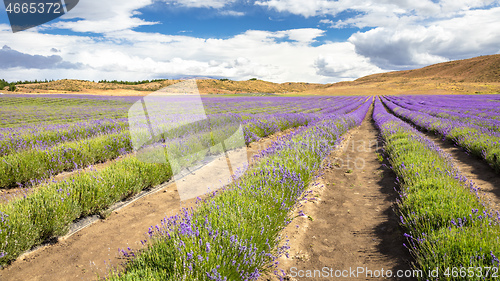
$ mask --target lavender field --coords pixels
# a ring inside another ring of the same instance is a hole
[[[17,190],[3,196],[1,208],[2,216],[2,230],[0,234],[2,242],[1,259],[5,262],[15,258],[21,253],[51,237],[64,234],[69,224],[75,219],[100,212],[112,204],[144,189],[168,181],[173,174],[168,164],[142,163],[132,153],[131,137],[126,119],[128,109],[138,98],[113,98],[80,96],[42,97],[6,97],[2,96],[0,148],[2,160],[0,166],[0,188]],[[326,118],[340,118],[365,102],[366,97],[341,98],[326,97],[322,98],[252,98],[207,98],[203,100],[207,113],[217,127],[225,127],[225,115],[237,116],[243,127],[246,144],[277,132],[318,122]],[[205,139],[201,135],[210,134],[213,128],[194,128],[178,135],[180,149],[188,150],[192,137]],[[117,159],[103,169],[78,173],[62,181],[53,180],[52,176],[112,160]]]
[[[280,133],[270,146],[262,149],[253,157],[255,164],[242,171],[238,178],[221,189],[196,198],[196,206],[167,217],[150,227],[140,249],[122,248],[120,252],[126,263],[122,268],[110,270],[106,278],[110,280],[259,280],[265,276],[280,279],[287,275],[287,269],[280,268],[279,260],[288,254],[293,238],[289,241],[281,234],[295,223],[297,209],[303,215],[301,202],[313,199],[309,189],[327,169],[325,163],[348,135],[361,130],[363,124],[374,127],[383,146],[382,153],[373,150],[373,158],[380,161],[373,170],[383,166],[398,179],[391,187],[397,196],[391,216],[397,217],[403,243],[393,246],[403,248],[411,257],[406,266],[422,273],[414,279],[429,280],[494,280],[498,274],[500,251],[500,214],[484,196],[481,187],[466,177],[452,156],[439,148],[446,142],[454,143],[472,158],[486,163],[497,179],[500,175],[500,95],[400,96],[307,96],[301,97],[201,96],[207,122],[195,122],[150,139],[148,146],[161,147],[173,155],[191,155],[180,163],[144,161],[137,151],[137,137],[129,122],[129,109],[141,98],[73,95],[1,95],[0,103],[0,263],[6,267],[23,253],[55,237],[65,236],[73,222],[95,215],[102,215],[114,204],[141,192],[172,180],[178,170],[192,167],[195,162],[221,152],[215,146],[231,136],[234,124],[242,127],[244,148]],[[370,171],[364,167],[354,171],[349,169],[342,176]],[[443,142],[433,142],[427,134],[437,134]],[[431,274],[436,267],[442,274],[439,279]],[[178,98],[179,107],[188,100]],[[333,190],[338,182],[327,182]],[[224,150],[236,149],[228,143]]]

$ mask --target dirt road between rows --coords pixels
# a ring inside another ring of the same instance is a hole
[[[158,225],[164,217],[177,214],[182,207],[190,208],[195,205],[195,199],[187,200],[181,202],[176,184],[172,183],[156,193],[144,197],[111,214],[107,219],[98,221],[66,239],[60,239],[57,243],[45,247],[23,256],[4,269],[0,271],[0,281],[13,280],[26,281],[51,280],[97,280],[97,274],[101,277],[105,276],[108,268],[119,266],[124,260],[117,250],[129,248],[136,250],[142,248],[140,241],[145,239],[148,227]],[[251,144],[247,149],[249,158],[271,145],[277,138],[293,131],[293,128],[265,138]]]
[[[321,188],[314,188],[307,201],[297,212],[299,216],[288,225],[284,232],[288,237],[291,248],[289,257],[281,258],[279,267],[287,273],[286,280],[329,280],[343,275],[345,280],[413,280],[413,278],[381,278],[390,270],[393,275],[410,269],[412,259],[404,245],[403,234],[399,227],[398,220],[392,208],[398,195],[395,189],[395,176],[391,170],[382,164],[389,164],[377,156],[382,144],[377,137],[379,133],[372,122],[371,111],[360,127],[350,132],[341,148],[330,155],[323,169],[323,175],[317,182]]]
[[[441,136],[436,135],[429,132],[423,132],[445,152],[449,153],[452,157],[454,163],[459,170],[461,174],[465,176],[476,184],[480,188],[480,192],[489,203],[493,210],[500,211],[500,177],[498,173],[483,160],[467,153],[461,148],[447,140],[443,140]]]

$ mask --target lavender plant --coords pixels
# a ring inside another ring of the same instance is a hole
[[[114,272],[107,278],[110,280],[256,280],[265,273],[274,270],[277,265],[277,257],[286,252],[287,246],[278,247],[279,243],[283,238],[279,236],[280,232],[291,220],[289,216],[291,210],[303,194],[322,160],[328,155],[342,135],[350,128],[360,124],[367,112],[372,101],[369,100],[347,117],[326,116],[316,123],[283,137],[272,146],[260,154],[260,162],[235,183],[216,193],[211,194],[209,198],[200,202],[196,209],[185,210],[182,214],[166,218],[158,225],[149,229],[149,241],[146,249],[139,252],[123,251],[124,256],[131,258],[124,273]]]
[[[130,153],[132,149],[129,131],[125,127],[122,121],[112,122],[94,122],[82,123],[59,127],[49,126],[42,130],[29,130],[25,128],[21,132],[6,130],[0,139],[0,163],[0,188],[10,188],[26,185],[31,186],[45,179],[64,171],[70,171],[90,165],[114,159],[121,155]],[[324,114],[343,114],[353,110],[361,104],[363,98],[359,97],[350,98],[343,97],[339,98],[316,98],[272,99],[279,104],[278,108],[282,108],[282,104],[288,106],[292,103],[298,104],[302,101],[311,103],[300,104],[302,111],[307,111],[312,108],[325,112],[320,114],[304,113],[248,114],[233,114],[243,121],[244,136],[247,144],[266,136],[286,129],[308,124]],[[213,113],[209,116],[214,127],[224,127],[225,123],[218,120],[226,120],[227,113],[216,113],[234,110],[235,112],[256,111],[256,106],[263,105],[263,110],[276,109],[267,102],[264,106],[261,99],[245,100],[233,99],[208,99],[206,105]],[[182,141],[195,137],[195,133],[205,133],[198,138],[210,139],[210,128],[195,128],[191,126],[184,131],[175,133],[175,137]],[[62,103],[56,99],[48,99],[48,101],[58,104]],[[246,109],[242,108],[240,104],[247,105],[254,103]],[[95,104],[84,100],[83,105]],[[32,98],[32,103],[38,102],[36,98]],[[225,106],[225,111],[217,109]],[[103,101],[97,99],[99,106]],[[164,142],[166,137],[157,141]],[[73,100],[69,104],[78,102]]]
[[[431,115],[414,110],[410,110],[402,107],[386,98],[384,98],[384,102],[389,109],[397,115],[415,124],[420,127],[440,134],[445,138],[454,142],[474,155],[483,159],[498,172],[500,172],[500,133],[472,123],[435,117]]]
[[[500,229],[498,212],[492,211],[480,195],[477,187],[458,172],[451,160],[451,156],[445,153],[429,139],[408,124],[388,113],[381,102],[377,99],[373,116],[385,142],[385,149],[391,163],[391,167],[397,175],[397,180],[400,186],[400,198],[398,202],[401,224],[405,229],[408,242],[406,246],[415,257],[417,267],[423,270],[422,280],[495,280],[492,270],[488,276],[477,272],[477,268],[499,267],[497,257],[500,253],[498,233]],[[432,276],[431,271],[439,271],[439,276]]]
[[[0,263],[3,264],[14,259],[20,254],[50,237],[64,234],[69,224],[75,219],[92,214],[96,214],[104,210],[114,203],[149,187],[168,181],[173,176],[168,164],[150,164],[139,161],[134,156],[128,156],[111,163],[103,169],[83,171],[72,176],[61,182],[36,183],[38,188],[25,197],[15,199],[0,205],[2,220],[0,224]],[[309,123],[325,122],[329,119],[336,119],[348,110],[359,106],[366,98],[362,97],[348,98],[321,97],[311,100],[320,101],[325,111],[332,114],[295,114],[257,115],[250,114],[242,116],[244,126],[248,127],[249,136],[246,140],[251,141],[266,135],[286,128]],[[188,135],[182,141],[183,149],[189,149],[189,138],[200,138],[198,134]],[[32,165],[35,159],[28,159],[24,162],[19,162],[18,169]],[[90,146],[88,150],[104,151],[107,147],[97,146]],[[60,158],[53,154],[47,163],[51,164]],[[326,108],[329,104],[334,104],[335,111]],[[69,143],[61,143],[59,147],[63,147]],[[63,149],[60,149],[61,153],[69,153]],[[265,117],[267,122],[259,121]],[[279,98],[275,100],[276,104],[280,102]],[[104,141],[107,136],[100,136]],[[235,104],[241,100],[234,99]],[[260,124],[254,127],[254,122]],[[311,105],[304,105],[305,109]],[[308,99],[299,99],[304,102]]]

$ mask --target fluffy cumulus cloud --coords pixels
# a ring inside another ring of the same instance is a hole
[[[245,14],[244,12],[229,10],[221,10],[219,13],[219,15],[225,16],[238,17],[244,16]]]
[[[246,79],[254,77],[276,82],[301,81],[324,83],[355,79],[362,76],[382,71],[412,68],[453,59],[459,59],[500,52],[500,34],[498,30],[499,0],[423,0],[419,1],[401,0],[258,0],[254,2],[239,0],[87,0],[81,2],[60,21],[30,30],[14,34],[8,25],[0,23],[0,46],[7,45],[0,50],[0,68],[7,69],[1,78],[12,80],[58,78],[72,78],[94,80],[108,79],[135,80],[156,78],[195,77],[222,77],[234,79]],[[233,17],[238,20],[248,14],[231,10],[243,2],[263,11],[269,10],[308,17],[317,17],[318,26],[299,28],[284,28],[278,31],[254,30],[242,30],[235,35],[223,35],[219,38],[206,38],[137,31],[136,27],[158,24],[139,14],[139,10],[153,4],[196,9],[209,8],[220,16]],[[330,42],[325,39],[338,29],[345,27],[367,28],[351,35],[349,39],[342,42]],[[47,29],[74,31],[69,35],[56,35],[43,32]]]
[[[329,46],[324,46],[325,51],[320,53],[314,62],[314,66],[318,75],[333,78],[338,81],[343,80],[351,80],[355,78],[375,73],[383,72],[383,70],[373,65],[367,58],[357,55],[354,51],[354,45],[347,43],[336,43]]]
[[[298,0],[257,0],[254,4],[281,12],[286,12],[306,17],[321,16],[335,16],[342,12],[357,12],[356,16],[341,20],[334,23],[331,27],[341,27],[349,25],[360,27],[375,27],[383,25],[392,24],[400,20],[411,20],[441,17],[450,17],[460,12],[477,8],[486,7],[499,1],[495,0],[439,0],[441,1],[425,0],[416,1],[408,0],[311,0],[306,1]]]
[[[152,25],[156,22],[149,22],[140,18],[140,13],[136,11],[152,4],[154,0],[108,0],[104,1],[98,0],[88,0],[84,1],[80,1],[78,5],[69,13],[65,14],[62,18],[68,21],[59,21],[48,26],[54,28],[69,29],[76,32],[83,32],[104,33],[130,29],[145,25]]]
[[[301,29],[295,29],[286,31],[281,33],[288,37],[290,40],[295,41],[299,43],[305,44],[309,44],[315,42],[316,42],[316,38],[323,36],[324,32],[326,31],[315,28],[305,28]]]
[[[377,15],[396,16],[412,11],[422,14],[437,13],[439,9],[439,5],[430,0],[413,1],[407,0],[384,0],[380,1],[352,0],[311,0],[307,1],[295,0],[265,0],[261,1],[255,1],[256,5],[263,6],[281,12],[286,12],[307,17],[326,15],[336,15],[345,11],[356,11],[365,16]]]
[[[16,67],[16,71],[8,71],[5,78],[14,80],[25,79],[28,72],[30,79],[59,78],[75,78],[92,80],[111,79],[124,79],[133,80],[163,77],[225,77],[235,79],[248,79],[253,77],[278,82],[298,81],[319,82],[323,83],[356,78],[364,74],[370,66],[363,57],[356,54],[352,43],[330,43],[317,46],[310,45],[319,37],[323,36],[324,30],[310,28],[285,30],[275,32],[256,30],[250,30],[225,39],[206,39],[189,36],[167,35],[155,33],[146,33],[127,30],[107,34],[105,38],[76,36],[62,36],[28,32],[13,34],[6,32],[0,32],[0,44],[7,44],[23,53],[36,54],[46,57],[57,56],[59,61],[68,61],[83,68],[67,70],[51,68],[44,71],[22,71],[23,65],[9,65],[9,67]],[[345,65],[340,68],[334,63],[337,58]],[[23,42],[39,42],[35,45],[27,45]],[[376,67],[371,66],[373,71],[379,71]]]
[[[500,34],[498,27],[498,15],[500,11],[498,0],[423,0],[419,1],[401,0],[311,0],[306,2],[299,0],[258,0],[256,4],[280,12],[285,12],[306,17],[322,16],[318,21],[320,26],[337,29],[346,27],[369,28],[371,30],[355,33],[348,40],[355,48],[355,52],[380,68],[387,70],[393,70],[414,68],[454,59],[462,59],[480,55],[500,53]],[[334,62],[325,58],[317,60],[316,66],[331,65],[329,70],[321,70],[320,73],[336,73],[340,69],[346,69],[344,64],[338,61]],[[353,16],[340,16],[341,13],[349,13]]]
[[[275,10],[279,12],[287,12],[308,17],[325,14],[336,14],[341,11],[339,8],[339,2],[334,1],[322,0],[310,0],[306,1],[296,0],[266,0],[264,1],[256,1],[255,4],[260,6],[264,6]]]
[[[278,82],[293,81],[305,81],[326,82],[331,81],[331,77],[325,76],[318,76],[314,63],[319,54],[332,54],[339,51],[331,46],[314,47],[309,44],[324,33],[320,29],[293,29],[273,32],[257,30],[250,30],[226,39],[207,39],[185,36],[176,36],[156,34],[151,34],[129,31],[109,35],[110,40],[128,38],[130,44],[126,47],[115,46],[112,51],[96,46],[79,54],[80,60],[100,69],[104,67],[110,71],[122,71],[127,70],[139,73],[149,73],[158,74],[169,77],[176,76],[195,76],[226,77],[236,79],[246,79],[254,77]],[[352,47],[351,53],[355,55]]]
[[[500,34],[496,17],[500,12],[500,8],[493,8],[488,10],[475,10],[465,11],[460,17],[435,21],[424,25],[401,25],[397,28],[379,27],[366,32],[360,32],[353,34],[349,40],[355,47],[357,53],[368,58],[379,67],[386,69],[396,69],[413,68],[445,61],[451,59],[462,59],[487,54],[500,53]]]

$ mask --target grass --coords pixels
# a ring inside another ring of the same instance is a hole
[[[2,105],[0,123],[0,128],[15,128],[30,125],[38,126],[41,125],[45,126],[59,124],[66,124],[76,122],[86,122],[90,120],[101,120],[106,118],[115,119],[126,118],[128,109],[132,103],[126,101],[102,99],[59,97],[47,98],[49,97],[17,97],[3,96],[0,98]]]
[[[40,180],[62,172],[76,169],[97,163],[108,161],[132,150],[132,146],[128,132],[114,134],[60,144],[44,150],[34,149],[8,155],[0,158],[0,188],[8,188],[15,187],[31,182],[33,186]]]
[[[96,118],[106,116],[125,116],[126,109],[132,104],[130,99],[107,100],[100,97],[66,98],[24,97],[3,97],[0,124],[19,128],[3,128],[0,132],[0,188],[10,188],[27,185],[32,186],[53,175],[63,172],[114,159],[120,155],[131,151],[132,145],[129,138],[126,121],[115,121],[107,120],[84,123],[70,123],[83,117]],[[223,99],[205,99],[207,110],[211,112],[240,112],[244,126],[246,144],[276,132],[306,124],[321,114],[334,113],[340,114],[353,110],[362,102],[362,98],[328,98],[275,99],[255,98],[228,101]],[[288,107],[296,108],[297,112],[312,111],[316,114],[269,114]],[[218,117],[210,120],[217,123]],[[36,122],[44,122],[43,126]],[[27,126],[18,126],[23,123]]]
[[[41,130],[36,132],[18,133],[9,133],[0,138],[0,157],[25,150],[38,147],[40,148],[53,146],[63,142],[74,141],[108,134],[117,133],[127,128],[129,126],[124,122],[117,122],[109,120],[103,120],[103,121],[84,123],[77,123],[73,125],[69,125],[62,128]]]

